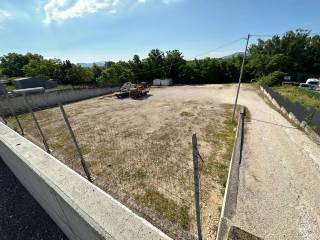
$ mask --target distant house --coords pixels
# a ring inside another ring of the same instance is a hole
[[[54,88],[57,87],[57,83],[55,81],[51,80],[44,80],[36,78],[30,77],[23,77],[25,78],[20,78],[13,80],[12,81],[12,82],[15,86],[16,89],[20,89],[33,88],[42,87],[46,89]]]
[[[172,85],[173,81],[172,83],[172,79],[168,79],[170,78],[166,79],[154,79],[153,81],[153,85],[156,86],[168,86]]]

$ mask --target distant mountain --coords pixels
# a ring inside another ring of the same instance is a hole
[[[79,64],[83,67],[92,67],[94,63],[95,64],[99,66],[104,66],[105,64],[105,62],[103,61],[98,61],[100,62],[86,63],[77,63]]]
[[[234,57],[241,56],[245,53],[241,52],[235,52],[235,53],[222,57],[224,59],[233,58]]]

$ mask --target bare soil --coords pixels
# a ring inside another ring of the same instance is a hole
[[[214,239],[216,233],[233,144],[235,124],[231,123],[230,118],[232,111],[232,105],[215,101],[214,94],[220,89],[207,86],[177,86],[179,87],[152,88],[148,97],[139,100],[127,99],[120,100],[111,95],[107,95],[71,104],[64,106],[90,170],[95,179],[94,183],[107,192],[156,225],[175,239],[192,239],[196,233],[195,222],[192,150],[191,139],[193,133],[197,134],[200,153],[202,157],[201,166],[201,202],[204,239]],[[53,155],[83,175],[83,171],[58,107],[36,112],[37,117],[44,132]],[[28,113],[20,116],[27,137],[41,145],[41,140]],[[10,118],[10,124],[14,128],[15,122]]]

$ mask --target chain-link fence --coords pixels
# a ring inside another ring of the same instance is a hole
[[[195,199],[199,198],[199,204],[203,229],[202,239],[213,239],[218,223],[220,209],[212,204],[220,201],[215,194],[220,191],[222,196],[228,170],[228,162],[215,161],[212,153],[205,152],[202,158],[197,144],[192,146],[191,138],[193,129],[189,131],[174,131],[180,125],[170,126],[164,125],[154,126],[152,131],[148,131],[145,126],[135,119],[141,117],[132,108],[127,115],[122,113],[131,108],[124,101],[113,98],[109,95],[103,95],[85,103],[81,102],[75,102],[71,104],[62,104],[70,102],[67,95],[56,92],[55,102],[52,101],[52,92],[48,94],[44,92],[34,95],[23,95],[23,102],[24,106],[5,117],[9,127],[21,133],[21,128],[27,138],[79,173],[132,209],[162,229],[175,239],[196,239],[197,232],[196,209]],[[225,134],[219,128],[224,129],[225,122],[221,120],[210,125],[211,131],[215,131],[219,134]],[[192,151],[196,148],[199,159],[199,168],[195,168]],[[111,106],[106,106],[106,99],[113,101],[120,101],[113,105],[119,110],[114,112]],[[207,135],[200,135],[200,144],[205,143],[210,133],[209,129]],[[3,102],[6,107],[16,109],[12,105],[13,98]],[[195,174],[197,174],[199,194],[195,194]],[[38,103],[39,99],[45,102],[50,102],[50,108]],[[232,136],[226,136],[229,140],[228,144],[233,143]],[[222,151],[229,151],[228,149],[216,150],[217,155]],[[228,113],[230,116],[231,106]]]

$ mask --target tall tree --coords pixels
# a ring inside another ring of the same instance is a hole
[[[101,85],[111,85],[111,86],[124,84],[123,83],[125,82],[132,81],[134,77],[133,73],[128,62],[120,61],[118,62],[113,64],[109,67],[103,70],[100,77],[97,78],[97,82]]]
[[[93,81],[95,81],[96,83],[97,78],[101,75],[103,68],[94,63],[92,67]]]
[[[28,57],[25,56],[21,54],[13,53],[8,53],[8,54],[3,56],[0,58],[2,71],[2,74],[11,77],[23,76],[24,74],[23,69],[22,71],[23,66],[27,64],[29,60]]]
[[[146,60],[150,73],[151,78],[153,79],[157,78],[161,78],[165,77],[166,73],[168,70],[166,65],[164,64],[166,63],[165,58],[164,52],[163,52],[158,49],[152,49],[148,55],[148,57]]]
[[[179,75],[179,70],[186,62],[182,54],[179,50],[172,50],[166,52],[165,62],[166,66],[166,76],[172,78],[173,80],[174,81],[178,83],[180,82]]]

